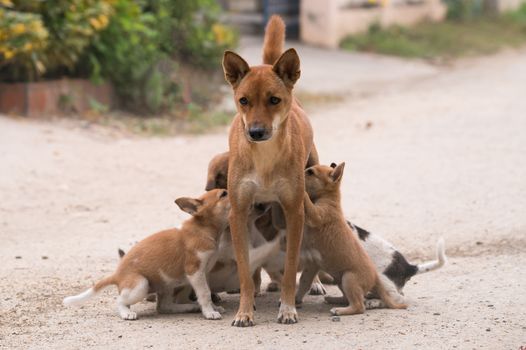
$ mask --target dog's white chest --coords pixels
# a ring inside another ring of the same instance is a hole
[[[255,171],[246,176],[242,181],[242,185],[247,187],[253,194],[254,202],[265,203],[279,201],[278,195],[283,186],[283,182],[280,178],[274,179],[270,181],[264,181]]]

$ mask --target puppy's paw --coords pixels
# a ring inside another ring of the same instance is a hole
[[[253,312],[244,312],[238,311],[231,325],[233,326],[240,327],[250,327],[254,326],[253,316]]]
[[[287,324],[293,324],[298,322],[298,318],[297,313],[295,306],[291,306],[286,304],[282,302],[280,305],[280,307],[277,319],[278,323]]]
[[[367,309],[386,308],[386,306],[381,299],[366,299],[364,302],[366,310]]]
[[[301,308],[303,303],[303,300],[300,300],[297,296],[295,299],[295,307],[297,308]]]
[[[219,312],[220,313],[224,313],[225,311],[225,309],[221,306],[214,305],[213,307],[215,311]]]
[[[279,284],[276,282],[270,282],[267,287],[267,292],[276,292],[280,290]]]
[[[220,296],[216,293],[211,293],[211,298],[212,302],[216,304],[222,302],[222,300]]]
[[[206,311],[208,312],[203,312],[204,317],[209,320],[218,320],[222,318],[220,312],[216,311]]]
[[[136,312],[128,311],[130,312],[123,313],[121,314],[121,318],[124,320],[137,320],[137,314]]]
[[[340,311],[339,313],[340,309],[339,311],[340,308],[333,308],[330,310],[330,314],[334,316],[336,316],[340,315]]]
[[[328,293],[322,283],[319,283],[317,282],[312,284],[309,293],[311,295],[324,295]]]

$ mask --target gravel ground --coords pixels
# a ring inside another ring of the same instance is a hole
[[[112,271],[117,262],[117,247],[128,249],[134,242],[155,231],[180,224],[186,217],[172,202],[179,196],[200,194],[204,189],[206,165],[211,156],[227,148],[226,130],[198,137],[144,138],[121,135],[107,129],[71,122],[48,122],[0,117],[0,338],[0,348],[209,348],[335,348],[518,349],[526,344],[525,291],[526,237],[526,51],[512,51],[489,57],[464,61],[446,69],[388,59],[328,52],[322,58],[306,53],[305,62],[339,57],[338,69],[350,67],[372,59],[364,69],[399,69],[387,84],[372,78],[367,94],[354,94],[346,75],[329,73],[349,98],[338,104],[318,106],[309,111],[315,132],[315,140],[323,163],[347,161],[342,190],[344,211],[350,220],[389,239],[415,262],[432,257],[436,240],[443,235],[451,262],[441,270],[415,277],[404,289],[410,305],[408,310],[373,310],[358,316],[343,317],[334,323],[321,297],[308,296],[299,314],[301,323],[291,326],[276,324],[278,293],[265,293],[257,299],[256,327],[245,330],[229,327],[238,303],[238,295],[223,295],[224,320],[206,322],[199,314],[179,315],[156,315],[153,303],[137,304],[140,319],[134,322],[120,321],[114,309],[115,290],[109,289],[80,309],[62,307],[61,298],[89,287],[93,282]],[[327,66],[308,63],[303,67],[304,75],[320,76]],[[315,78],[306,86],[316,92]]]

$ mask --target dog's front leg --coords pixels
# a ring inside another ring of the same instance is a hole
[[[248,226],[247,226],[250,201],[248,197],[240,198],[230,191],[231,201],[231,210],[229,220],[233,245],[236,257],[240,287],[240,303],[238,311],[232,323],[233,326],[242,327],[254,326],[253,312],[254,304],[254,293],[255,289],[253,280],[249,268],[248,243]]]
[[[290,324],[297,323],[298,319],[295,304],[296,276],[299,259],[299,255],[303,233],[304,220],[303,189],[303,183],[295,196],[288,201],[282,200],[283,207],[286,221],[287,233],[286,258],[285,263],[284,273],[282,281],[281,302],[278,317],[278,323]]]

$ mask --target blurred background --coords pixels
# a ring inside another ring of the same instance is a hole
[[[129,129],[133,131],[160,134],[173,134],[181,131],[200,132],[229,123],[234,106],[223,98],[229,90],[225,88],[220,63],[224,49],[246,49],[260,44],[260,38],[269,15],[280,14],[286,22],[289,44],[296,40],[306,45],[331,50],[363,51],[429,61],[435,64],[446,64],[459,57],[492,53],[506,47],[522,45],[526,40],[526,8],[521,0],[223,0],[45,0],[0,0],[0,113],[41,118],[68,116]],[[255,56],[252,64],[260,63]]]
[[[0,344],[0,348],[77,348],[81,347],[170,348],[289,348],[517,349],[524,344],[526,297],[526,136],[526,1],[512,0],[79,0],[0,0]],[[292,329],[274,324],[279,294],[263,292],[258,298],[257,327],[240,332],[229,324],[238,304],[238,295],[222,295],[227,316],[221,321],[205,323],[198,314],[157,316],[152,303],[140,303],[141,321],[128,323],[115,320],[112,290],[81,310],[63,308],[62,297],[76,293],[116,268],[118,247],[127,251],[138,241],[156,231],[179,226],[189,216],[175,206],[174,199],[185,196],[197,197],[204,192],[208,162],[213,156],[228,149],[228,126],[236,111],[230,87],[225,84],[220,61],[225,49],[235,50],[252,65],[260,64],[263,29],[270,14],[280,14],[287,24],[288,39],[285,46],[297,48],[301,61],[301,77],[293,90],[310,118],[321,163],[347,162],[342,184],[342,208],[348,220],[390,241],[413,263],[433,258],[437,238],[444,237],[449,264],[441,270],[413,278],[404,289],[411,308],[405,313],[380,310],[331,322],[328,317],[329,305],[311,295],[300,312],[301,322]]]

